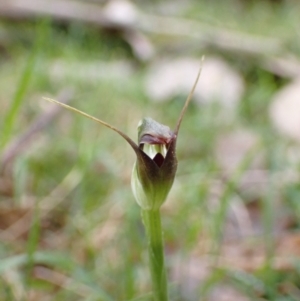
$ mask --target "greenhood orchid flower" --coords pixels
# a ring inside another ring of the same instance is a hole
[[[177,168],[177,160],[175,152],[176,140],[176,134],[170,130],[170,128],[157,122],[150,118],[145,118],[138,124],[138,141],[140,153],[137,157],[137,160],[133,168],[131,182],[132,190],[138,204],[145,210],[154,210],[159,209],[162,204],[165,200],[172,186],[175,176]]]
[[[176,147],[176,142],[181,122],[185,112],[192,97],[200,76],[201,68],[200,69],[197,78],[180,114],[175,130],[173,131],[167,126],[161,124],[150,118],[145,118],[141,120],[138,126],[138,145],[123,132],[109,124],[92,116],[85,113],[65,104],[49,98],[44,99],[60,105],[70,110],[85,116],[111,129],[119,134],[127,141],[134,151],[137,158],[133,168],[131,183],[133,193],[137,202],[143,210],[158,210],[166,199],[174,180],[177,168]]]

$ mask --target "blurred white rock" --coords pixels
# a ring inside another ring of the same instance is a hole
[[[283,88],[273,97],[269,112],[271,120],[276,129],[282,134],[288,137],[297,141],[300,141],[300,77]]]
[[[150,60],[153,56],[155,52],[155,48],[146,35],[144,35],[141,31],[137,30],[136,25],[140,17],[140,12],[133,2],[126,0],[110,0],[103,9],[103,16],[109,24],[117,29],[121,30],[123,38],[128,42],[132,49],[133,53],[139,60],[144,61]]]
[[[195,59],[183,58],[174,60],[166,59],[160,60],[151,66],[146,77],[145,86],[146,93],[151,100],[159,102],[166,101],[178,95],[188,95],[194,83],[200,64],[200,59]],[[232,68],[224,61],[218,58],[211,57],[205,59],[201,76],[197,87],[194,94],[195,101],[200,104],[206,104],[216,102],[227,108],[234,109],[242,97],[244,90],[244,82],[240,74]]]
[[[108,2],[106,6],[103,9],[103,15],[111,22],[115,23],[116,26],[126,27],[131,26],[133,26],[137,21],[139,13],[137,8],[132,2],[125,0],[113,0]]]

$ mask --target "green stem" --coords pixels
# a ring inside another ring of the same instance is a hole
[[[168,301],[168,294],[166,272],[164,262],[164,250],[162,232],[160,212],[159,210],[142,210],[142,216],[144,224],[146,231],[148,242],[148,247],[150,268],[152,280],[154,301]]]

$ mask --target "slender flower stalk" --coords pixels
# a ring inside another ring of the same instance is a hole
[[[162,231],[161,222],[161,216],[159,210],[142,210],[142,217],[145,228],[148,241],[148,253],[150,269],[151,276],[153,289],[153,297],[155,301],[168,301],[168,292],[166,271],[165,267],[164,258],[164,248]]]
[[[202,67],[202,64],[193,87],[185,102],[184,106],[180,114],[174,132],[167,126],[161,124],[150,118],[145,118],[141,120],[138,126],[138,145],[123,132],[111,125],[101,120],[65,104],[49,98],[44,99],[78,113],[99,123],[116,132],[126,140],[132,148],[136,155],[136,161],[133,167],[131,182],[132,190],[135,198],[138,204],[141,208],[142,217],[145,228],[148,241],[148,248],[150,269],[153,289],[153,297],[154,301],[168,301],[168,295],[167,280],[164,259],[164,255],[163,236],[161,224],[160,207],[164,203],[173,184],[177,168],[176,147],[176,143],[181,123],[186,110],[191,100],[199,79]]]

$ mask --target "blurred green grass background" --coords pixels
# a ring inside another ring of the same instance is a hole
[[[165,205],[162,209],[167,266],[171,283],[171,301],[208,300],[268,300],[285,301],[300,300],[300,260],[295,255],[288,265],[280,261],[282,255],[277,253],[278,245],[289,247],[282,236],[295,238],[293,246],[298,246],[299,218],[299,182],[284,181],[290,171],[298,175],[299,161],[290,158],[289,150],[299,151],[299,144],[279,135],[269,122],[268,107],[272,97],[287,81],[264,69],[260,64],[264,57],[232,53],[211,47],[197,49],[197,47],[170,51],[163,37],[148,36],[157,47],[157,55],[195,57],[214,54],[222,57],[241,72],[246,84],[246,91],[237,108],[238,115],[230,123],[216,117],[219,108],[212,105],[200,107],[193,102],[184,117],[178,144],[179,169],[174,186]],[[2,172],[0,198],[0,300],[104,300],[149,300],[150,284],[147,266],[146,244],[139,209],[132,196],[130,185],[131,170],[135,159],[130,147],[114,133],[82,117],[62,110]],[[61,24],[48,18],[30,21],[16,22],[4,19],[0,23],[0,139],[3,152],[11,141],[23,133],[37,117],[54,107],[41,98],[46,95],[55,98],[66,89],[72,89],[71,105],[114,125],[135,139],[137,122],[144,116],[149,116],[173,128],[186,96],[182,96],[163,103],[152,102],[143,90],[149,62],[140,63],[134,56],[129,46],[118,33],[103,31],[80,22]],[[180,12],[180,16],[242,33],[278,38],[295,57],[300,57],[299,20],[300,7],[298,1],[192,1]],[[246,129],[258,136],[259,142],[232,174],[224,176],[222,167],[215,156],[218,138],[240,129]],[[241,179],[255,158],[262,153],[266,159],[263,166],[266,175],[262,190],[253,195],[242,189]],[[251,217],[256,233],[243,238],[233,230],[239,228],[230,216],[232,204],[237,198],[242,213],[246,210]],[[171,43],[190,45],[187,39],[169,38]],[[140,9],[150,9],[149,3],[138,2]],[[159,2],[150,6],[153,13],[159,7]],[[256,264],[262,253],[266,257],[261,264]],[[226,253],[226,247],[231,247],[237,253]],[[97,71],[89,72],[93,65],[99,66]],[[234,261],[228,263],[225,258],[229,254]]]

